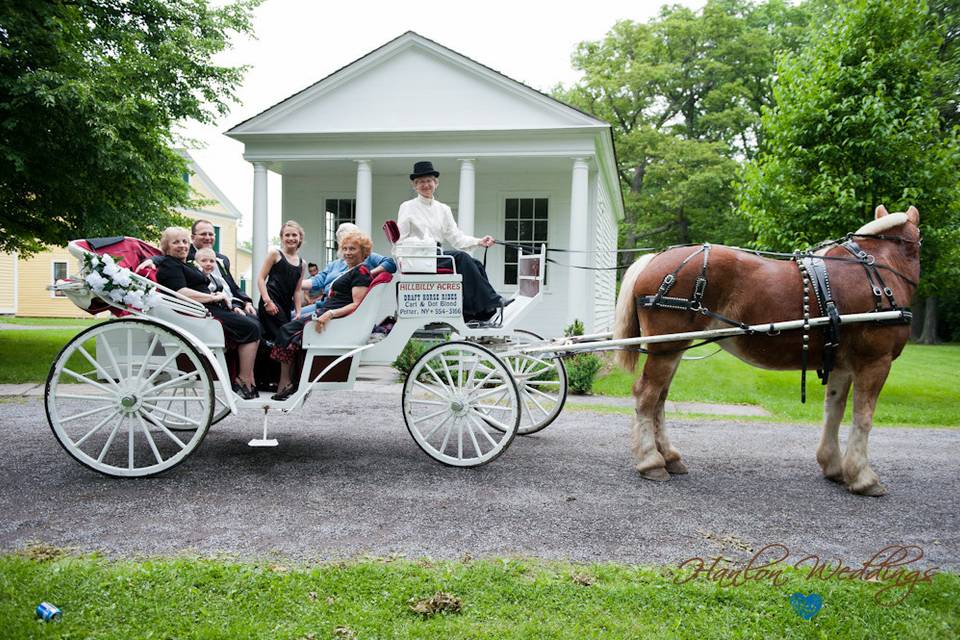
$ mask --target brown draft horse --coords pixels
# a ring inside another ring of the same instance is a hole
[[[851,492],[875,497],[887,492],[868,462],[867,444],[877,399],[894,359],[899,356],[909,336],[909,325],[869,323],[843,325],[826,389],[822,437],[815,457],[829,480],[844,482]],[[748,325],[802,319],[804,284],[795,261],[763,258],[748,252],[715,245],[710,249],[702,307]],[[644,478],[665,482],[671,475],[687,473],[687,468],[667,438],[664,410],[669,388],[687,342],[650,344],[640,379],[633,386],[637,410],[632,432],[632,450],[637,460],[636,468]],[[689,309],[644,308],[637,304],[638,297],[656,295],[666,275],[675,272],[683,260],[698,251],[698,247],[682,247],[640,257],[626,272],[617,302],[614,338],[618,339],[730,327],[730,325]],[[876,209],[876,219],[859,229],[853,240],[883,268],[880,272],[898,305],[909,306],[919,275],[919,213],[913,206],[905,213],[889,214],[882,205]],[[743,335],[719,341],[721,347],[751,365],[774,370],[802,369],[803,330],[771,336],[765,334]],[[834,299],[840,314],[869,312],[876,309],[873,289],[861,262],[825,260]],[[670,296],[691,296],[702,267],[702,258],[696,255],[678,271]],[[837,435],[852,381],[854,392],[853,422],[845,453],[842,457]],[[813,369],[822,367],[825,329],[811,328],[809,334],[808,366]],[[617,353],[618,364],[632,372],[638,358],[637,351],[622,350]],[[835,244],[818,255],[853,257],[847,250]],[[810,317],[826,316],[810,288]]]

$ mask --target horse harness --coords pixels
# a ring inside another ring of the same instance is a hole
[[[892,289],[885,284],[878,269],[885,268],[916,287],[915,281],[886,265],[877,265],[874,257],[862,249],[853,238],[858,234],[850,234],[842,242],[832,242],[827,244],[838,244],[851,254],[852,258],[816,255],[810,252],[796,252],[788,255],[796,262],[803,282],[802,304],[804,325],[801,364],[801,403],[806,401],[806,376],[809,348],[810,290],[812,285],[821,313],[830,318],[830,323],[824,326],[824,348],[821,368],[816,370],[822,384],[826,385],[834,365],[840,336],[840,311],[834,299],[826,263],[828,259],[859,263],[863,266],[874,301],[874,311],[901,310],[901,317],[891,322],[897,324],[910,323],[912,315],[909,309],[898,307]],[[724,316],[705,307],[702,301],[708,284],[707,273],[711,244],[705,243],[689,255],[670,273],[665,276],[655,294],[636,297],[637,308],[654,309],[661,308],[698,313],[744,330],[746,336],[758,333],[744,323]],[[700,272],[695,281],[690,298],[668,296],[675,283],[679,272],[698,255],[703,255]],[[709,338],[677,350],[681,351],[729,337]],[[857,236],[901,241],[905,239],[877,234]],[[889,307],[884,308],[884,297]],[[769,331],[767,335],[777,335]]]

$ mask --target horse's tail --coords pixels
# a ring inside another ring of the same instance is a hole
[[[640,333],[639,320],[636,308],[634,290],[636,282],[640,274],[647,265],[657,254],[651,253],[642,256],[629,267],[623,277],[616,307],[613,339],[621,339],[639,337]],[[628,349],[616,350],[616,360],[619,365],[628,371],[634,371],[639,354],[637,350]]]

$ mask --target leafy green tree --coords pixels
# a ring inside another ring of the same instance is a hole
[[[601,42],[581,42],[573,57],[573,65],[585,75],[574,87],[556,89],[555,95],[612,124],[620,163],[619,170],[626,197],[626,218],[621,228],[621,247],[697,242],[705,240],[744,243],[750,238],[746,225],[733,212],[737,160],[754,155],[762,131],[759,126],[763,107],[770,102],[776,50],[796,47],[802,38],[807,13],[781,0],[772,0],[759,4],[737,0],[710,0],[700,13],[680,6],[665,6],[658,17],[647,23],[619,21]],[[628,263],[632,256],[621,256]]]
[[[910,203],[918,205],[924,230],[922,298],[957,286],[956,251],[960,226],[957,173],[960,153],[955,135],[941,128],[940,111],[943,101],[937,99],[938,56],[943,40],[943,30],[929,28],[930,15],[924,0],[857,0],[843,4],[835,17],[798,53],[784,56],[779,65],[774,107],[763,117],[764,141],[760,155],[746,167],[739,201],[761,246],[787,249],[842,235],[868,221],[879,203],[891,210],[905,210]],[[934,340],[936,300],[927,305],[927,340]]]
[[[172,209],[189,204],[185,160],[176,152],[171,127],[188,118],[207,123],[226,113],[245,69],[220,66],[212,58],[228,46],[230,34],[251,31],[250,13],[260,0],[246,0],[212,9],[205,0],[58,0],[38,1],[0,0],[0,251],[36,252],[46,244],[61,245],[76,237],[125,234],[155,237],[160,229],[181,219]]]

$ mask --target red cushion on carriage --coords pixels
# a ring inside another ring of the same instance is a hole
[[[157,247],[133,237],[117,236],[102,238],[92,238],[74,241],[76,245],[99,255],[108,254],[119,259],[117,264],[130,270],[155,282],[156,278],[156,268],[152,264],[144,269],[137,269],[151,257],[163,255]],[[106,310],[110,311],[112,315],[120,317],[128,315],[128,312],[119,310],[99,300],[94,300],[90,307],[86,311],[94,315]]]
[[[108,238],[94,238],[76,241],[77,245],[99,255],[108,254],[116,258],[120,258],[119,265],[134,271],[144,261],[154,256],[163,255],[159,248],[135,238],[119,236]]]
[[[397,222],[393,220],[387,220],[383,225],[383,230],[388,240],[391,244],[395,244],[399,240],[400,236],[399,228]]]

